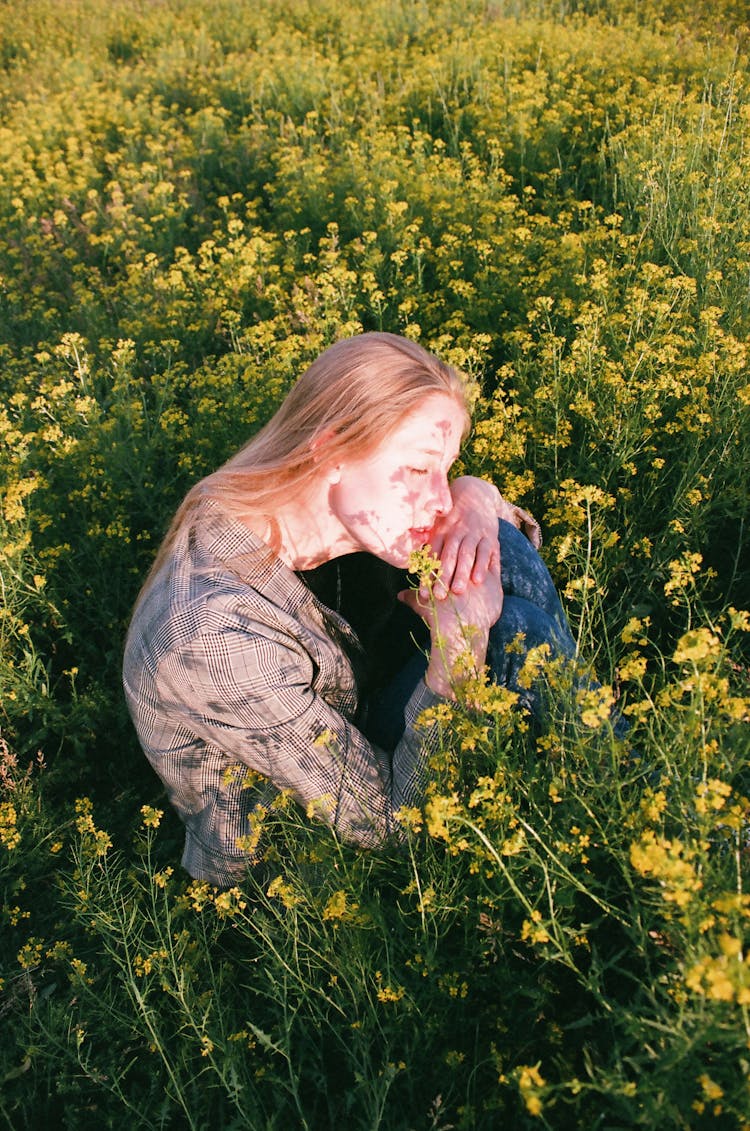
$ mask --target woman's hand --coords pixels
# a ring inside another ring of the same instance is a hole
[[[496,565],[499,573],[500,559],[498,537],[498,508],[502,500],[499,492],[493,484],[477,478],[466,476],[454,480],[450,486],[453,503],[452,509],[437,520],[431,532],[429,543],[432,551],[441,561],[441,575],[433,587],[434,596],[440,601],[450,593],[457,596],[465,593],[470,584],[482,584]],[[424,589],[419,593],[422,600],[426,599],[428,592]]]
[[[500,616],[503,602],[499,558],[496,554],[492,559],[481,583],[469,580],[461,593],[450,592],[441,599],[422,595],[422,591],[406,590],[399,594],[400,599],[422,618],[430,629],[431,645],[425,681],[434,692],[453,699],[457,669],[464,667],[464,661],[468,659],[470,668],[477,672],[485,665],[490,629]]]

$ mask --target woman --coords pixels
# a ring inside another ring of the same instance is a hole
[[[538,544],[538,528],[527,514],[507,504],[493,485],[467,476],[449,483],[448,474],[470,425],[466,390],[459,374],[410,340],[379,332],[341,340],[323,353],[301,377],[273,418],[234,458],[187,493],[136,604],[126,643],[123,685],[139,739],[187,830],[183,864],[191,875],[224,887],[236,882],[256,856],[248,845],[253,810],[287,789],[304,808],[331,824],[343,838],[365,846],[379,845],[397,830],[397,809],[419,803],[436,732],[416,724],[424,709],[454,696],[453,671],[457,657],[467,654],[478,669],[488,662],[495,678],[513,688],[523,657],[504,648],[521,631],[528,646],[545,642],[558,654],[572,655],[575,648],[551,580],[530,540],[515,528],[523,526]],[[432,603],[406,583],[411,553],[429,544],[442,563]],[[524,693],[531,711],[541,711],[534,689]]]

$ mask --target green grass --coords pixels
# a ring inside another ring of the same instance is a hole
[[[749,805],[748,557],[750,257],[747,28],[742,4],[696,4],[689,19],[668,3],[302,2],[145,3],[35,0],[0,14],[0,764],[0,1116],[12,1131],[39,1127],[468,1129],[749,1127],[748,842]],[[120,696],[120,656],[128,613],[170,515],[191,482],[218,464],[271,414],[302,368],[337,336],[375,327],[410,335],[474,375],[481,391],[463,468],[488,477],[542,521],[548,560],[582,646],[606,689],[575,726],[569,709],[539,738],[485,690],[447,716],[431,793],[402,850],[366,855],[341,845],[282,798],[268,818],[272,848],[263,876],[224,896],[188,881],[178,868],[182,835],[139,751]],[[600,721],[612,699],[632,718],[627,746]]]

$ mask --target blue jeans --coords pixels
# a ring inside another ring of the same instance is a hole
[[[499,684],[518,694],[520,703],[540,726],[544,726],[549,714],[547,686],[543,677],[536,679],[528,688],[521,685],[518,678],[530,649],[542,645],[549,645],[549,660],[574,660],[576,647],[566,616],[546,565],[527,537],[507,521],[499,520],[501,571],[504,600],[501,615],[490,631],[487,659],[491,677]],[[405,707],[419,679],[423,677],[427,666],[427,656],[415,647],[415,654],[385,688],[372,695],[368,710],[367,738],[384,749],[394,749],[403,733]],[[576,677],[578,686],[592,687],[597,685],[585,677]],[[520,633],[523,638],[520,646],[507,647],[518,640]]]

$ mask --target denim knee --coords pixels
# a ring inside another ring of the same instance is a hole
[[[491,676],[498,683],[517,693],[522,704],[541,722],[546,713],[544,702],[544,679],[536,679],[529,688],[521,685],[519,678],[531,648],[548,647],[548,662],[557,659],[572,661],[575,654],[575,646],[571,636],[560,628],[557,619],[523,597],[505,596],[501,616],[490,630],[487,661]]]
[[[554,621],[561,639],[565,638],[569,647],[575,646],[568,622],[553,581],[544,561],[525,535],[510,523],[500,519],[499,526],[499,539],[501,562],[501,579],[505,597],[518,597],[544,612]]]

